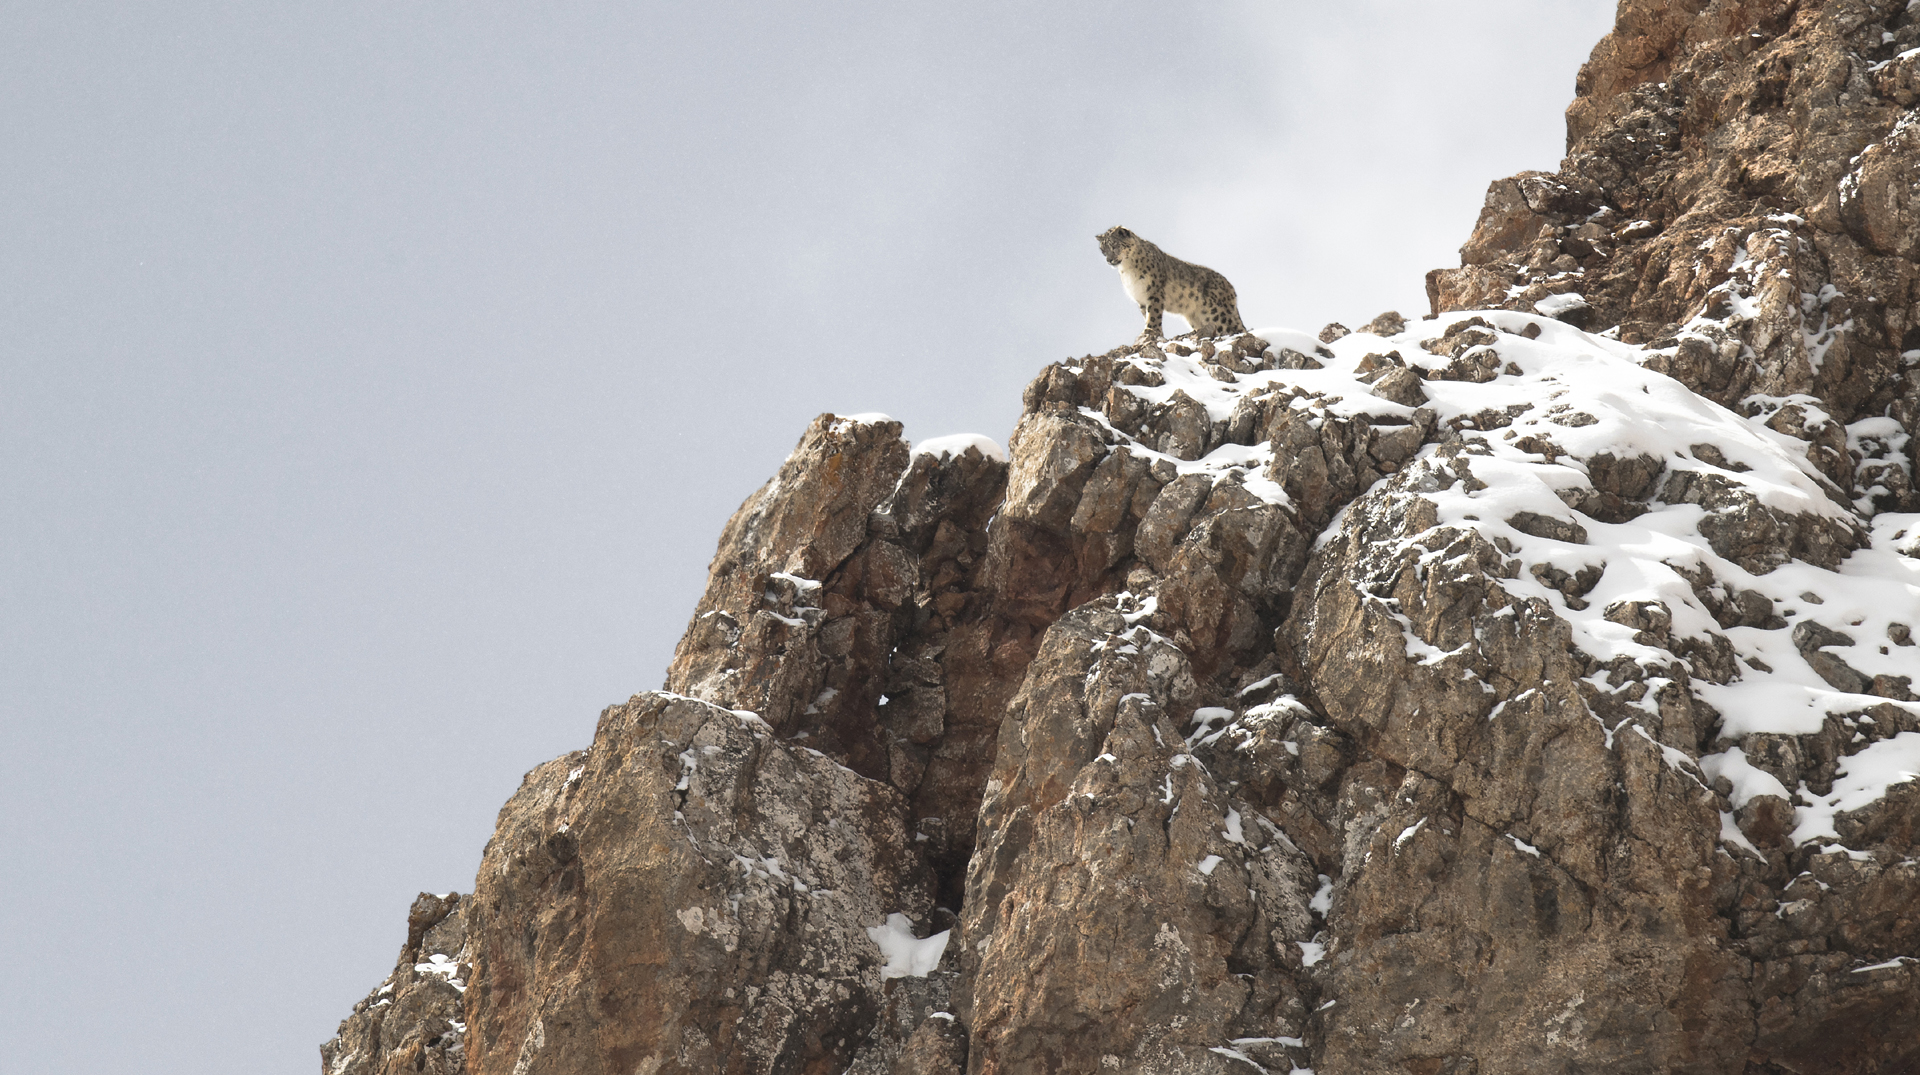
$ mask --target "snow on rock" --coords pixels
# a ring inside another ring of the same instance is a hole
[[[464,1071],[465,1030],[463,1001],[472,972],[467,936],[470,899],[457,893],[420,893],[408,912],[408,939],[391,974],[375,991],[355,1005],[352,1014],[340,1024],[337,1037],[321,1046],[322,1070],[331,1075],[372,1075],[399,1068],[439,1075]]]
[[[951,930],[942,931],[923,938],[915,937],[913,920],[898,912],[890,914],[882,925],[865,929],[887,960],[882,970],[883,979],[907,977],[925,977],[936,969],[946,949]]]
[[[877,425],[896,421],[891,416],[878,412],[863,412],[855,414],[838,416],[839,423],[849,423],[865,425]]]
[[[1904,732],[1920,732],[1911,630],[1920,613],[1916,520],[1872,513],[1886,498],[1861,495],[1869,476],[1902,487],[1904,440],[1886,421],[1839,425],[1812,395],[1752,396],[1724,408],[1663,373],[1674,346],[1635,346],[1524,311],[1493,309],[1413,321],[1383,316],[1359,332],[1266,329],[1222,340],[1162,340],[1048,366],[1028,388],[995,535],[1056,567],[1045,592],[1114,620],[1085,640],[1087,661],[1131,660],[1160,649],[1181,654],[1205,688],[1168,726],[1145,720],[1138,743],[1168,758],[1147,766],[1093,734],[1086,755],[1053,778],[1076,790],[1056,808],[1082,841],[1121,839],[1141,818],[1108,819],[1116,780],[1170,823],[1206,825],[1174,869],[1209,886],[1261,883],[1261,856],[1325,863],[1283,886],[1301,911],[1289,941],[1312,943],[1315,915],[1334,931],[1318,973],[1355,998],[1330,1020],[1360,1028],[1384,1020],[1365,957],[1341,961],[1339,907],[1374,916],[1437,885],[1455,855],[1538,873],[1573,908],[1581,888],[1670,891],[1672,874],[1713,873],[1715,897],[1732,890],[1724,872],[1762,871],[1774,886],[1821,862],[1896,862],[1906,837],[1881,804],[1907,786]],[[1527,959],[1577,961],[1617,948],[1662,969],[1727,959],[1724,936],[1708,928],[1661,945],[1598,925],[1565,931]],[[969,900],[970,929],[995,934],[978,973],[1012,984],[1041,928],[1017,944]],[[1365,807],[1338,798],[1353,769],[1372,760],[1406,774],[1402,794]],[[1467,869],[1460,890],[1406,913],[1478,929]],[[1139,692],[1100,695],[1098,674],[1060,668],[1058,682],[1108,699],[1093,727],[1141,699]],[[1012,769],[987,785],[986,819],[1020,787]],[[1604,834],[1625,828],[1658,853],[1621,858]],[[1623,1012],[1668,981],[1589,1000]],[[1023,690],[1048,682],[1046,640]],[[1197,770],[1217,793],[1198,803],[1186,791]],[[1075,610],[1042,636],[1064,645],[1067,631]],[[1710,919],[1677,905],[1646,913]],[[1862,462],[1836,466],[1834,444]]]
[[[1285,832],[1239,804],[1246,839],[1337,857],[1341,838],[1303,820],[1355,741],[1407,771],[1413,798],[1393,801],[1361,866],[1348,861],[1346,906],[1379,908],[1420,887],[1408,877],[1467,838],[1454,818],[1463,809],[1533,869],[1570,872],[1585,885],[1651,886],[1658,863],[1608,865],[1592,812],[1622,781],[1658,784],[1636,808],[1660,819],[1646,838],[1686,863],[1697,852],[1724,870],[1788,870],[1819,861],[1885,863],[1902,858],[1905,838],[1882,804],[1920,768],[1912,627],[1920,618],[1920,519],[1881,513],[1822,452],[1837,441],[1896,470],[1898,430],[1868,419],[1840,428],[1811,397],[1753,397],[1736,413],[1659,372],[1662,349],[1635,346],[1520,311],[1467,311],[1409,324],[1393,318],[1322,343],[1290,331],[1262,330],[1240,339],[1137,346],[1047,370],[1028,392],[1029,417],[1016,435],[1009,514],[1083,545],[1082,561],[1137,559],[1126,586],[1156,604],[1143,621],[1200,662],[1231,662],[1245,676],[1188,711],[1184,747],[1243,802],[1292,802]],[[1234,603],[1271,592],[1291,601],[1278,649],[1298,655],[1309,692],[1260,655],[1269,642]],[[1150,784],[1153,803],[1185,811],[1169,769]],[[1724,958],[1710,930],[1684,942],[1703,960]],[[1306,885],[1309,911],[1325,916],[1334,900]],[[1354,1026],[1383,1015],[1355,1002]],[[1806,931],[1804,913],[1767,920]],[[1202,851],[1202,877],[1227,875]],[[1231,823],[1212,831],[1235,848]],[[1639,942],[1595,937],[1601,948]],[[1026,447],[1043,435],[1053,454]]]
[[[937,457],[962,455],[970,449],[977,451],[986,458],[1002,462],[1007,460],[1006,451],[994,439],[978,434],[956,434],[923,440],[913,447],[913,456],[928,455]]]
[[[1432,506],[1431,527],[1475,531],[1507,559],[1499,584],[1515,598],[1541,601],[1571,627],[1570,645],[1597,667],[1592,686],[1651,712],[1659,680],[1681,672],[1693,697],[1719,715],[1718,738],[1729,746],[1750,735],[1818,735],[1832,722],[1888,705],[1919,718],[1910,679],[1920,671],[1915,649],[1901,643],[1920,619],[1920,562],[1910,552],[1920,531],[1911,515],[1865,519],[1808,458],[1808,444],[1767,425],[1779,408],[1762,408],[1750,419],[1713,404],[1643,364],[1654,352],[1511,310],[1449,313],[1386,338],[1358,332],[1323,346],[1319,370],[1263,370],[1189,392],[1217,415],[1234,399],[1264,391],[1297,391],[1325,416],[1361,413],[1384,419],[1407,411],[1375,397],[1367,376],[1386,364],[1413,370],[1437,427],[1454,434],[1423,446],[1390,496],[1417,497]],[[1844,794],[1798,799],[1800,839],[1828,832],[1821,817],[1859,807],[1886,789],[1883,767],[1856,765],[1863,774]],[[1703,760],[1707,775],[1731,780],[1736,811],[1755,793],[1791,798],[1780,779],[1750,765],[1735,747]],[[1404,615],[1387,608],[1388,617],[1401,625],[1408,654],[1431,665],[1454,651],[1412,632]],[[1168,361],[1168,384],[1191,385],[1187,365]],[[1867,421],[1853,436],[1894,438],[1883,422]],[[1867,735],[1853,749],[1894,750]]]
[[[1874,742],[1842,760],[1830,793],[1823,796],[1802,790],[1802,798],[1809,803],[1797,811],[1797,824],[1790,837],[1796,845],[1822,840],[1838,841],[1842,836],[1835,827],[1835,815],[1865,807],[1885,796],[1891,786],[1920,778],[1920,732],[1902,732],[1891,738]]]
[[[1637,4],[1582,73],[1563,170],[1495,182],[1459,266],[1428,276],[1435,319],[1152,341],[1049,366],[1030,384],[1006,451],[972,436],[908,444],[884,415],[821,416],[777,474],[731,520],[664,693],[608,710],[592,749],[536,769],[503,813],[470,904],[471,948],[411,928],[402,963],[323,1054],[331,1075],[417,1069],[594,1073],[597,1065],[929,1075],[959,1071],[1818,1070],[1848,1075],[1913,1067],[1920,991],[1920,701],[1916,701],[1920,526],[1911,437],[1920,429],[1919,200],[1920,20],[1896,1],[1794,8]],[[929,960],[936,897],[962,911],[952,967],[916,978]],[[657,997],[644,1020],[603,1016],[608,997]],[[711,1034],[714,1010],[752,1033]]]
[[[1735,747],[1700,759],[1700,765],[1704,773],[1711,779],[1726,779],[1732,787],[1728,797],[1736,810],[1744,808],[1755,796],[1770,795],[1783,799],[1790,797],[1788,791],[1775,776],[1750,764],[1741,748]]]

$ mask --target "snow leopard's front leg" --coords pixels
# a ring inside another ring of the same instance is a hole
[[[1153,341],[1163,338],[1164,295],[1157,290],[1151,290],[1145,300],[1139,304],[1145,323],[1144,330],[1141,337],[1141,341]]]

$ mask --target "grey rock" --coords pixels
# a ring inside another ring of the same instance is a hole
[[[1379,336],[1394,336],[1406,330],[1407,319],[1396,311],[1387,311],[1378,315],[1360,330]]]
[[[1381,397],[1408,407],[1418,407],[1429,401],[1421,385],[1421,378],[1408,368],[1398,367],[1387,371],[1373,383],[1373,392]]]

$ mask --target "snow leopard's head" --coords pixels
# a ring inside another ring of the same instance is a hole
[[[1137,237],[1133,232],[1123,227],[1116,226],[1097,236],[1101,250],[1109,264],[1118,266],[1129,246]]]

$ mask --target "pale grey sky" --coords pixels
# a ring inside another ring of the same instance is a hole
[[[1092,236],[1119,223],[1234,280],[1249,324],[1305,327],[1424,309],[1423,272],[1455,261],[1489,179],[1558,162],[1575,71],[1612,18],[1605,0],[975,4],[15,3],[0,8],[0,629],[0,1034],[7,1070],[73,1073],[315,1072],[318,1042],[391,965],[415,891],[467,890],[497,809],[531,765],[588,742],[599,708],[658,684],[726,515],[773,471],[815,413],[885,410],[915,438],[974,431],[1006,440],[1024,383],[1046,362],[1124,343],[1140,326]]]

